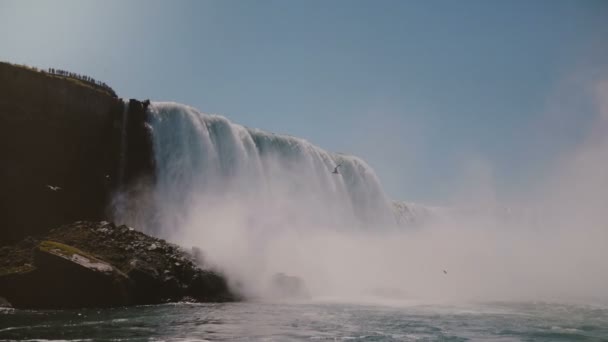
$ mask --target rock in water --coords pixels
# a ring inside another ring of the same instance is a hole
[[[8,302],[5,298],[1,297],[0,298],[0,308],[12,308],[12,306],[10,302]]]
[[[270,287],[271,293],[273,297],[280,299],[310,299],[310,294],[304,282],[301,278],[294,276],[287,275],[283,273],[277,273],[272,277]]]
[[[52,241],[42,241],[34,251],[34,269],[23,272],[17,272],[0,277],[0,292],[5,295],[14,306],[21,308],[68,308],[120,306],[130,304],[130,285],[128,277],[123,273],[111,265],[71,246]]]

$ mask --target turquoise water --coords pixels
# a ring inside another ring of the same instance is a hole
[[[181,303],[152,306],[95,310],[37,311],[5,310],[0,313],[0,340],[56,340],[159,341],[171,340],[182,341],[466,341],[608,341],[608,307],[535,303],[495,303],[453,306],[423,305],[401,307],[328,303],[289,304],[266,303],[194,304]]]

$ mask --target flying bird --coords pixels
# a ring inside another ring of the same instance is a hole
[[[331,172],[334,174],[339,174],[338,169],[342,164],[341,162],[340,164],[336,165],[333,171]]]
[[[443,270],[443,273],[447,275],[448,271],[447,273],[447,270]]]
[[[52,191],[57,191],[62,190],[62,188],[58,186],[48,185],[45,186],[50,189]]]

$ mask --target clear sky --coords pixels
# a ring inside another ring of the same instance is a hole
[[[429,203],[440,202],[463,186],[465,177],[490,177],[500,195],[506,196],[535,182],[562,152],[575,145],[586,134],[596,114],[588,91],[595,82],[608,79],[608,1],[561,0],[507,1],[405,1],[308,0],[256,1],[58,1],[0,0],[0,60],[46,68],[53,67],[85,74],[110,84],[121,97],[182,102],[208,113],[218,113],[246,126],[302,137],[326,149],[358,155],[368,161],[377,172],[391,197]]]

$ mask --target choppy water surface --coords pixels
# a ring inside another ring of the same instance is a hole
[[[39,311],[5,310],[0,313],[0,340],[101,340],[130,341],[136,340],[241,341],[314,341],[318,340],[391,341],[608,341],[608,308],[602,307],[536,303],[500,303],[460,306],[419,306],[396,307],[326,303],[303,304],[267,303],[232,303],[228,304],[176,304],[97,310]]]

